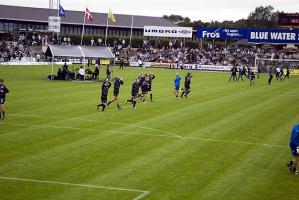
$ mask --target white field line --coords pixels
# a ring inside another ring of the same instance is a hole
[[[184,140],[198,140],[216,142],[221,142],[239,144],[243,144],[254,145],[270,147],[275,147],[288,148],[288,146],[272,144],[261,143],[247,142],[242,141],[224,140],[219,139],[203,138],[197,137],[179,136],[175,134],[173,135],[160,135],[156,134],[140,133],[129,132],[121,131],[102,131],[104,132],[113,133],[117,133],[129,135],[146,135],[150,136],[161,137],[176,138]],[[75,130],[94,131],[99,131],[98,129],[82,128],[75,127],[57,126],[44,125],[30,124],[15,123],[3,122],[3,124],[7,124],[21,126],[29,126],[45,128],[65,129]]]
[[[122,125],[130,127],[134,127],[144,129],[150,130],[166,134],[168,134],[179,138],[182,137],[178,135],[170,132],[163,131],[161,130],[148,127],[141,126],[132,124],[128,124],[122,123],[113,122],[105,121],[105,123],[116,124]],[[94,122],[98,122],[98,120],[87,119],[81,118],[69,117],[71,118],[64,117],[63,119],[79,120],[84,121]],[[13,116],[28,117],[40,117],[42,116],[36,115],[31,115],[15,114],[8,114]]]
[[[130,192],[140,193],[142,193],[133,199],[134,200],[139,200],[146,196],[150,193],[150,191],[146,191],[140,190],[123,188],[111,187],[95,185],[83,184],[79,184],[63,182],[55,181],[42,180],[30,179],[17,178],[11,177],[4,177],[0,176],[0,179],[5,180],[19,181],[28,182],[41,183],[50,184],[61,185],[72,186],[81,187],[94,188],[110,190],[114,190]]]

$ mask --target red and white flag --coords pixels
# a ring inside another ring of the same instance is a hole
[[[93,19],[93,17],[91,13],[87,7],[86,6],[85,16],[87,20],[92,21]]]

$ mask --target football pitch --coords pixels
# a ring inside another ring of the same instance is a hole
[[[95,109],[100,100],[101,83],[96,83],[65,81],[48,81],[45,76],[51,72],[50,66],[0,66],[0,74],[10,91],[6,100],[6,119],[0,123],[0,200],[37,200],[44,199],[63,200],[67,199],[136,200],[234,200],[297,199],[299,194],[298,187],[299,178],[290,174],[286,166],[291,157],[288,146],[290,134],[293,125],[299,122],[299,77],[293,76],[282,83],[274,78],[271,86],[267,85],[268,74],[262,74],[255,86],[250,87],[248,79],[242,82],[228,82],[229,74],[194,71],[191,85],[192,91],[187,98],[176,100],[173,94],[173,80],[177,70],[126,68],[122,71],[115,67],[114,74],[124,77],[124,85],[120,90],[120,100],[123,109],[119,111],[113,103],[103,114]],[[153,104],[149,100],[145,103],[137,102],[137,109],[133,109],[130,104],[125,104],[125,99],[129,98],[131,93],[131,84],[138,74],[153,72],[156,77],[153,81]],[[187,71],[179,71],[182,78],[182,87],[184,76]],[[109,99],[112,99],[113,87],[109,91]],[[101,78],[106,70],[102,69]]]

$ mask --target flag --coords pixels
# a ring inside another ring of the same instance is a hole
[[[116,19],[114,15],[112,13],[111,9],[109,9],[108,18],[109,19],[113,22],[116,23]]]
[[[93,17],[90,11],[89,11],[87,7],[86,6],[85,16],[87,20],[92,21],[93,19]]]
[[[65,17],[65,12],[64,8],[60,5],[59,6],[59,16],[61,17]]]

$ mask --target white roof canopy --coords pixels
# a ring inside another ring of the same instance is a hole
[[[52,57],[73,57],[92,58],[100,58],[113,59],[115,58],[109,47],[95,46],[96,47],[88,46],[74,46],[54,45],[49,45],[47,51],[46,50],[46,55]]]

